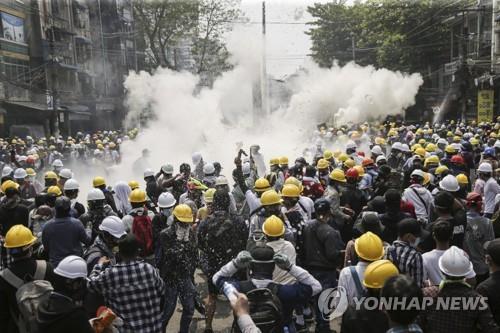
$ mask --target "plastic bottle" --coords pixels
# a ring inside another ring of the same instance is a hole
[[[233,304],[236,302],[237,298],[237,294],[238,292],[235,287],[231,284],[227,282],[225,282],[222,289],[225,296],[227,297],[231,304]]]

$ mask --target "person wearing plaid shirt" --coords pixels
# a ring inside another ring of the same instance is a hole
[[[165,285],[158,272],[153,266],[137,258],[139,245],[134,235],[130,234],[118,244],[122,261],[114,265],[110,265],[106,257],[101,258],[89,276],[89,289],[103,296],[106,305],[116,313],[124,322],[124,327],[120,328],[121,333],[161,333],[163,324],[162,320],[164,304]]]
[[[424,284],[424,272],[422,254],[415,249],[419,241],[421,232],[421,228],[417,220],[412,218],[408,218],[398,222],[398,238],[387,250],[387,259],[391,260],[398,268],[400,273],[408,275],[413,278],[418,285],[422,287]]]

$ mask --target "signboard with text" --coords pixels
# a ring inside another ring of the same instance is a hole
[[[478,93],[477,122],[490,122],[493,120],[494,106],[494,90],[479,90]]]

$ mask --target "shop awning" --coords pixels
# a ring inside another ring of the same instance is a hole
[[[44,111],[52,111],[48,109],[46,104],[37,103],[28,101],[5,101],[4,103],[12,105],[18,106],[35,110]]]
[[[75,36],[75,41],[79,43],[86,44],[90,44],[92,43],[91,39],[88,38],[84,36],[78,35],[79,36]]]

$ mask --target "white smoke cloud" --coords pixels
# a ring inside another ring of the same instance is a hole
[[[128,180],[140,177],[129,170],[134,160],[138,158],[143,148],[151,150],[151,165],[157,171],[163,163],[172,163],[176,167],[183,162],[191,162],[191,152],[200,151],[207,162],[219,161],[227,169],[222,172],[230,177],[233,159],[237,151],[237,143],[242,142],[246,150],[251,144],[259,144],[266,158],[286,155],[292,160],[300,155],[309,144],[308,139],[318,123],[336,118],[337,125],[351,121],[357,122],[398,113],[415,103],[415,96],[423,80],[419,74],[410,75],[372,67],[362,67],[351,63],[343,67],[335,65],[330,69],[323,69],[312,63],[307,64],[304,71],[294,79],[293,94],[288,109],[277,110],[257,123],[256,127],[252,128],[252,87],[259,78],[261,53],[260,41],[243,29],[237,29],[227,41],[235,68],[221,76],[214,84],[212,89],[204,88],[197,92],[198,77],[192,74],[175,72],[167,69],[159,69],[151,75],[143,72],[130,74],[126,79],[125,86],[128,92],[126,103],[129,109],[128,125],[135,125],[139,116],[148,109],[156,116],[133,142],[127,142],[122,145],[123,165],[111,177],[115,180]]]

